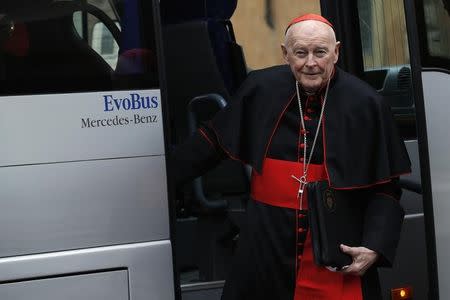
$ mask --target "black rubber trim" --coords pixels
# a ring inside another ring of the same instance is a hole
[[[166,79],[162,35],[161,31],[160,4],[159,0],[151,0],[156,48],[158,63],[158,67],[162,109],[163,123],[166,164],[167,188],[169,212],[169,216],[170,238],[172,246],[173,278],[173,282],[175,298],[177,300],[181,300],[180,276],[177,270],[175,238],[176,218],[175,191],[175,185],[171,178],[170,169],[167,167],[169,164],[171,144],[171,140],[169,109],[167,91],[167,83]],[[142,0],[143,11],[145,11],[147,1]]]

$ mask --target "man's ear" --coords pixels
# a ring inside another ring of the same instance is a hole
[[[284,60],[285,60],[286,63],[290,63],[288,61],[287,49],[285,45],[286,44],[281,44],[282,55]]]
[[[337,62],[339,57],[340,47],[341,44],[340,41],[337,41],[335,47],[335,56],[334,63],[336,64]]]

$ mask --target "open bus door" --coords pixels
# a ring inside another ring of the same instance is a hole
[[[177,284],[174,277],[169,217],[170,213],[166,181],[164,116],[165,104],[161,97],[164,82],[162,74],[159,14],[159,1],[129,0],[74,0],[64,1],[42,0],[4,0],[0,5],[0,299],[11,300],[83,299],[134,300],[154,299],[171,300],[175,298]]]
[[[450,161],[448,157],[450,150],[450,141],[446,130],[450,109],[448,101],[450,93],[450,2],[446,0],[425,0],[421,1],[405,1],[406,15],[410,45],[411,61],[416,112],[418,140],[421,176],[421,188],[423,192],[423,207],[425,219],[428,271],[428,299],[450,299],[450,285],[446,282],[450,276],[450,220],[448,216],[450,209],[450,203],[448,197],[450,190],[449,180],[450,176]]]

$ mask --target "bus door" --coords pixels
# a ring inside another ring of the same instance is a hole
[[[411,63],[413,69],[414,92],[417,121],[417,127],[421,175],[422,175],[423,205],[425,217],[429,282],[428,293],[428,299],[448,299],[450,295],[450,285],[446,282],[450,276],[450,221],[448,217],[450,210],[449,194],[450,164],[448,153],[450,153],[450,142],[446,128],[448,124],[448,116],[450,112],[449,100],[450,90],[450,2],[446,0],[424,0],[422,1],[405,1],[406,15],[408,26],[408,35],[410,43]]]
[[[165,162],[164,103],[161,98],[161,79],[158,1],[124,0],[74,0],[64,1],[42,0],[3,0],[0,6],[0,299],[37,299],[108,299],[112,300],[175,299]]]

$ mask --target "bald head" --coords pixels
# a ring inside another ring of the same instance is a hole
[[[285,37],[285,42],[281,45],[284,59],[290,66],[292,72],[297,80],[304,89],[309,92],[315,92],[321,88],[330,78],[339,55],[339,49],[340,43],[336,41],[336,37],[333,29],[327,24],[323,22],[315,20],[306,20],[291,25],[286,32]]]
[[[289,44],[290,40],[291,41],[296,39],[294,38],[300,34],[315,36],[320,36],[323,38],[329,39],[330,43],[336,44],[336,38],[335,33],[332,27],[331,27],[325,23],[319,21],[313,20],[306,20],[294,24],[289,27],[286,32],[285,37],[285,45]]]

